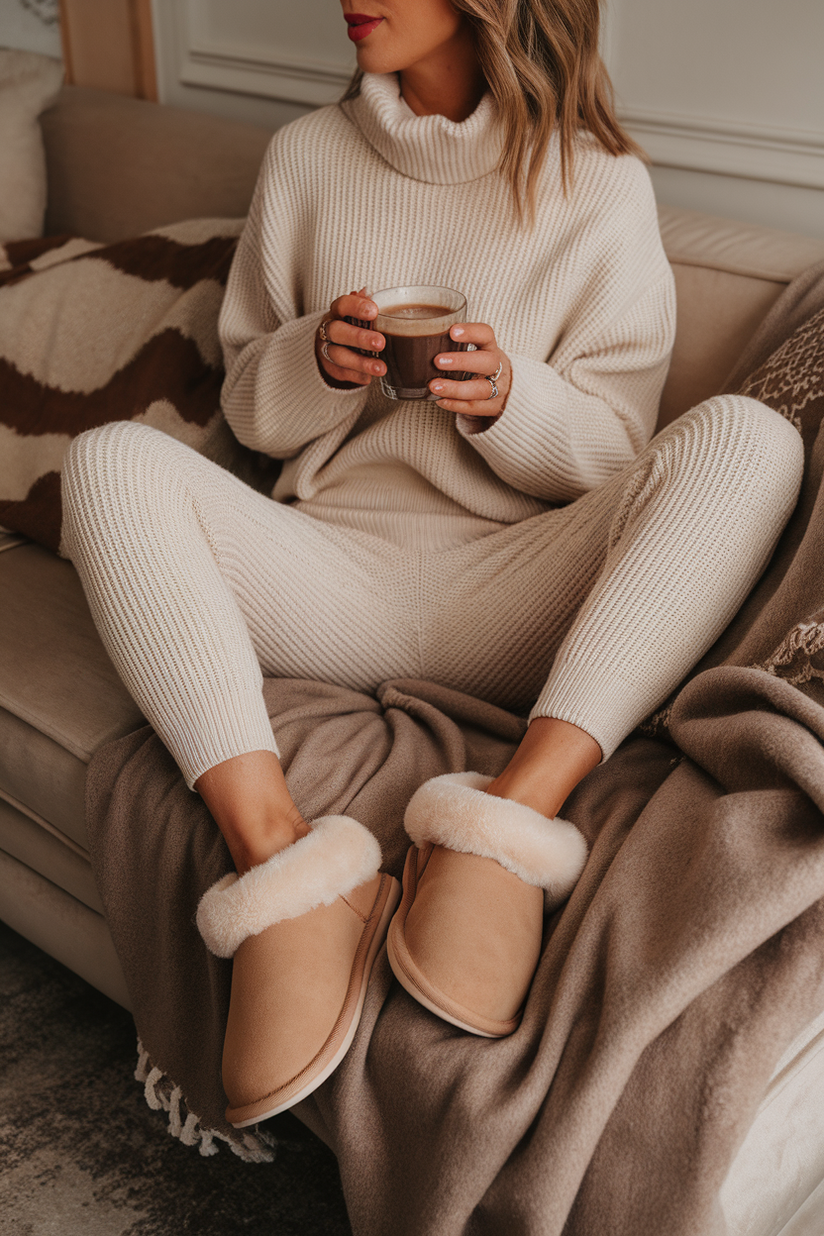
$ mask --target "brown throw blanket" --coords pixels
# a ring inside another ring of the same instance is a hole
[[[767,320],[729,387],[757,395],[793,419],[806,440],[807,468],[800,503],[767,572],[721,640],[644,735],[632,737],[579,787],[564,809],[593,843],[589,863],[568,905],[547,922],[544,951],[519,1032],[500,1042],[471,1037],[427,1014],[393,983],[384,955],[378,962],[358,1036],[342,1067],[295,1113],[336,1150],[356,1236],[538,1236],[718,1236],[726,1230],[717,1194],[783,1050],[824,1004],[824,500],[821,493],[824,439],[824,267],[794,283]],[[198,797],[189,794],[160,743],[147,728],[100,751],[89,771],[88,815],[95,870],[133,1001],[150,1101],[170,1107],[173,1129],[208,1153],[215,1133],[252,1158],[263,1143],[226,1127],[218,1068],[231,965],[208,956],[192,923],[198,896],[229,867],[225,847]],[[522,721],[487,705],[421,681],[388,682],[374,698],[315,683],[272,680],[265,693],[294,796],[305,812],[349,811],[378,834],[390,871],[399,872],[406,844],[400,821],[410,792],[429,775],[469,767],[494,774],[524,730]]]

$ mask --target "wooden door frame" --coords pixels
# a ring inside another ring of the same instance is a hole
[[[151,0],[59,0],[63,52],[67,84],[100,87],[135,97],[156,101],[158,97]],[[102,37],[101,30],[106,30],[106,38]]]

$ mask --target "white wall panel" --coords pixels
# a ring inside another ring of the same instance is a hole
[[[342,17],[339,0],[301,0],[297,3],[268,0],[155,0],[155,21],[164,101],[186,104],[265,123],[282,123],[310,107],[326,104],[339,98],[354,69],[354,56]],[[209,92],[220,92],[209,107]]]
[[[697,174],[691,186],[686,175],[657,178],[660,188],[666,181],[671,195],[683,189],[692,200],[674,203],[692,205],[706,192],[708,211],[730,203],[722,212],[733,214],[745,204],[758,212],[760,201],[769,215],[762,220],[775,225],[776,193],[752,188],[752,182],[786,188],[787,225],[824,235],[824,193],[798,193],[797,189],[824,191],[824,0],[631,0],[611,0],[605,53],[618,95],[621,118],[658,167]]]

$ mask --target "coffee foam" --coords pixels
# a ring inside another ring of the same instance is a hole
[[[427,318],[409,318],[389,316],[379,313],[370,325],[381,333],[389,333],[395,336],[414,337],[430,336],[448,333],[450,328],[456,321],[455,311],[443,306],[443,316]]]
[[[375,291],[374,297],[379,313],[371,325],[378,331],[396,336],[422,337],[447,333],[456,320],[461,320],[466,308],[466,301],[461,293],[449,288],[430,285],[407,285]],[[382,310],[416,304],[432,305],[442,309],[442,315],[430,318],[407,318],[387,316]]]

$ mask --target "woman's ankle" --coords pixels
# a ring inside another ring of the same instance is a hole
[[[306,835],[310,830],[290,795],[277,756],[272,752],[258,751],[231,758],[209,769],[195,783],[195,788],[201,795],[225,839],[238,873],[243,874],[252,867],[265,862],[275,854]]]
[[[536,718],[529,726],[523,739],[506,768],[487,787],[486,793],[521,803],[549,818],[555,818],[569,795],[582,778],[601,761],[601,749],[591,736],[572,724],[551,718]]]
[[[253,867],[265,862],[275,854],[295,843],[310,832],[310,827],[295,807],[284,816],[258,822],[245,821],[242,832],[236,831],[231,837],[224,834],[238,874],[242,875]]]
[[[566,796],[554,788],[547,778],[506,769],[490,783],[485,792],[491,795],[520,803],[551,819],[558,815]]]

